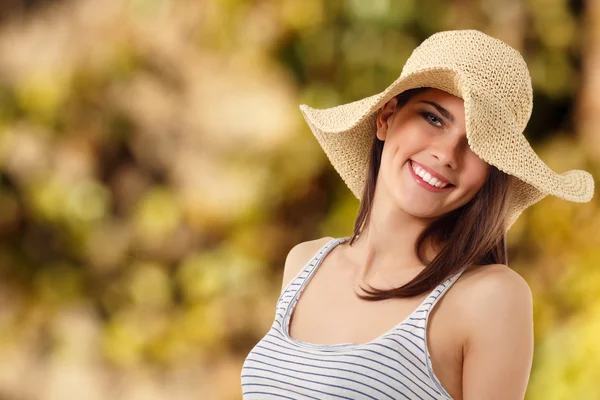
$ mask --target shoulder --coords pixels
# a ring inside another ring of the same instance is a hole
[[[461,293],[461,329],[463,329],[463,348],[464,364],[463,377],[465,397],[474,398],[521,398],[526,388],[533,357],[533,303],[531,290],[525,279],[505,264],[493,264],[478,267],[465,275]],[[493,397],[489,397],[491,392],[496,393]],[[488,382],[487,387],[481,382]]]
[[[496,291],[504,289],[514,289],[530,293],[529,285],[525,279],[518,273],[511,268],[504,264],[490,264],[488,265],[479,265],[471,270],[466,270],[460,280],[469,280],[467,293],[471,295],[476,295],[481,292],[492,288]]]
[[[468,329],[467,336],[471,336],[481,330],[486,330],[489,324],[485,324],[489,320],[501,317],[510,317],[510,321],[517,322],[521,319],[530,317],[533,305],[532,293],[527,281],[518,273],[506,265],[502,264],[491,264],[478,267],[471,271],[466,271],[461,278],[460,303],[469,306],[464,308],[464,321]]]
[[[331,237],[324,237],[321,238],[298,243],[289,251],[285,261],[282,282],[281,292],[283,292],[287,286],[291,281],[311,259],[323,245],[335,238]]]
[[[479,267],[465,274],[463,286],[464,286],[463,294],[470,303],[473,304],[472,310],[476,313],[482,313],[486,310],[501,308],[507,310],[511,310],[520,309],[524,306],[528,306],[532,305],[532,292],[526,280],[518,273],[506,265],[502,264],[492,264]]]

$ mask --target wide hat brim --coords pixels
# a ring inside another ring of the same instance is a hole
[[[591,201],[594,191],[594,181],[592,175],[586,171],[576,169],[561,173],[554,172],[537,155],[523,134],[522,129],[505,129],[509,126],[515,126],[514,115],[503,103],[470,87],[467,80],[458,68],[439,67],[419,69],[400,77],[380,93],[349,103],[325,109],[316,109],[303,104],[299,106],[305,120],[333,166],[356,197],[361,200],[366,178],[368,160],[372,142],[377,130],[376,124],[377,112],[387,101],[406,90],[422,87],[431,87],[445,91],[463,99],[467,140],[471,150],[483,160],[510,175],[513,191],[509,201],[506,231],[524,210],[550,194],[569,201],[581,203]]]

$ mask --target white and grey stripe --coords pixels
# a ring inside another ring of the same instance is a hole
[[[243,364],[241,372],[243,400],[262,399],[321,399],[328,398],[351,399],[424,399],[452,399],[433,372],[425,338],[428,315],[438,301],[465,269],[438,285],[413,313],[393,328],[368,343],[315,344],[292,339],[289,335],[290,318],[300,295],[324,258],[336,245],[350,239],[345,237],[332,240],[325,244],[287,286],[278,299],[274,322],[271,328],[249,353]]]

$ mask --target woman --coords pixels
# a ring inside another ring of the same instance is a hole
[[[305,119],[331,162],[361,204],[352,237],[325,238],[296,245],[286,258],[282,290],[272,328],[247,356],[241,371],[243,399],[289,398],[408,399],[522,399],[526,391],[533,355],[532,295],[526,281],[507,266],[505,234],[523,210],[550,194],[578,203],[591,200],[595,183],[589,173],[575,169],[559,175],[551,170],[535,154],[522,134],[532,110],[532,88],[527,66],[519,53],[504,43],[475,30],[437,32],[413,51],[398,79],[378,95],[322,111],[301,105]]]

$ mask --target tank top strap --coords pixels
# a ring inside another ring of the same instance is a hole
[[[297,301],[297,294],[302,291],[304,287],[310,278],[315,272],[320,265],[325,256],[337,245],[349,239],[351,237],[343,237],[341,238],[333,238],[323,245],[303,267],[298,273],[287,285],[281,294],[277,302],[276,309],[276,313],[274,322],[280,329],[283,324],[283,322],[289,312],[291,301]]]
[[[437,286],[431,293],[429,297],[422,305],[421,310],[426,312],[430,311],[450,288],[458,279],[466,269],[464,266],[461,270],[448,278]]]

